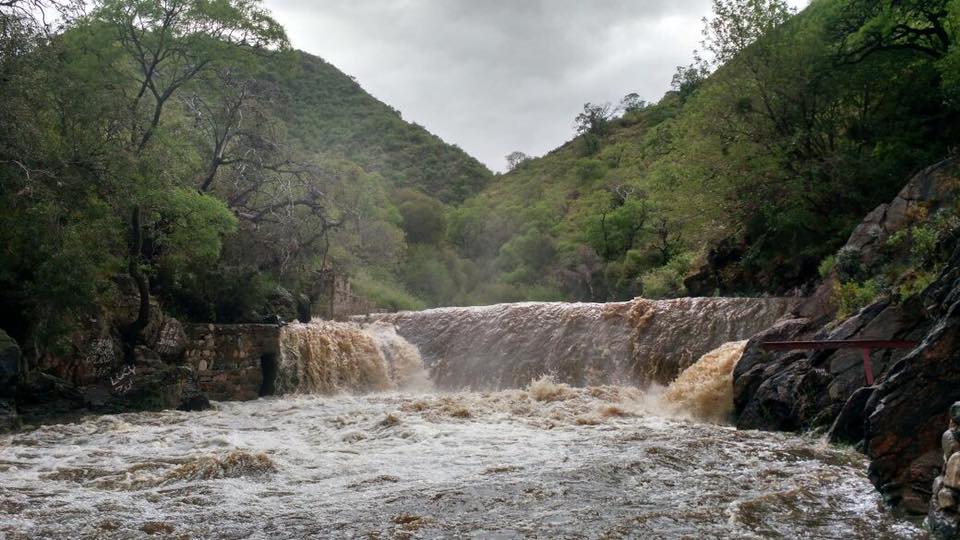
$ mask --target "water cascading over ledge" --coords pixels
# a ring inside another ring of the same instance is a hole
[[[725,343],[744,339],[770,326],[793,308],[797,300],[789,298],[684,298],[653,301],[642,299],[616,303],[553,303],[531,302],[472,307],[437,308],[423,311],[373,315],[360,320],[387,322],[396,326],[398,334],[418,347],[433,381],[439,388],[452,389],[466,388],[489,389],[520,387],[544,375],[551,375],[561,382],[575,385],[668,383],[704,354]]]
[[[292,393],[332,394],[339,393],[356,393],[399,389],[424,390],[432,387],[416,348],[397,334],[390,324],[375,324],[363,329],[352,323],[321,321],[308,324],[296,323],[284,326],[259,324],[215,325],[194,325],[188,329],[190,334],[184,358],[195,374],[195,381],[200,391],[217,401],[248,400],[268,395]]]
[[[429,383],[417,348],[398,336],[391,325],[380,323],[361,329],[356,324],[324,321],[307,324],[295,324],[284,327],[280,334],[280,351],[276,385],[277,393],[308,393],[325,394],[429,388]]]
[[[326,321],[280,327],[265,325],[197,325],[186,355],[194,370],[201,390],[215,400],[244,400],[272,394],[297,393],[324,394],[409,389],[488,389],[521,388],[546,375],[573,386],[667,384],[704,354],[725,343],[748,338],[788,313],[797,300],[772,298],[685,298],[673,300],[651,301],[641,299],[616,303],[517,303],[372,315],[350,323]]]

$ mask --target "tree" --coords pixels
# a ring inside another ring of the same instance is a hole
[[[505,158],[508,165],[508,170],[512,170],[516,169],[519,165],[526,161],[530,159],[530,157],[524,153],[519,151],[515,151],[508,154]]]
[[[446,222],[444,205],[432,197],[410,188],[406,188],[399,191],[395,196],[397,203],[397,208],[403,218],[403,227],[408,243],[438,245],[444,237],[446,230]]]
[[[584,104],[583,111],[576,116],[575,120],[574,127],[578,135],[590,134],[601,137],[607,134],[609,130],[609,122],[614,118],[616,111],[609,103],[599,104],[588,103]]]
[[[949,18],[951,0],[852,0],[843,4],[832,29],[839,38],[840,54],[845,62],[856,63],[877,52],[902,50],[915,52],[936,59],[943,58],[956,43],[956,35],[951,36]]]
[[[645,101],[641,99],[638,93],[629,93],[622,98],[619,107],[619,109],[627,113],[638,111],[644,109],[648,105]]]
[[[219,65],[228,62],[238,53],[247,54],[284,48],[287,43],[283,29],[260,6],[258,0],[216,0],[208,3],[188,0],[107,0],[94,14],[88,30],[95,35],[105,29],[112,30],[122,56],[114,67],[120,76],[126,76],[132,84],[122,92],[127,114],[127,149],[133,161],[141,161],[161,126],[166,106],[179,91]],[[122,330],[130,354],[150,316],[149,291],[149,277],[141,268],[150,263],[143,251],[143,214],[141,206],[152,196],[146,194],[138,198],[135,193],[132,207],[129,273],[136,283],[141,298],[137,318]]]
[[[713,65],[720,65],[731,60],[759,39],[770,34],[790,18],[795,12],[784,0],[713,0],[712,10],[714,15],[711,19],[704,18],[703,40],[702,44],[706,51],[711,52]]]

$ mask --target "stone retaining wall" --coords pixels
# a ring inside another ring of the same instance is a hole
[[[196,376],[199,389],[212,400],[250,400],[273,393],[273,377],[276,372],[276,363],[279,353],[281,326],[266,324],[245,324],[227,325],[200,324],[187,326],[188,345],[184,353],[185,362],[191,366]]]

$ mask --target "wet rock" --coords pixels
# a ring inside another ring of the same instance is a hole
[[[67,415],[83,410],[86,406],[87,402],[82,393],[71,383],[49,374],[41,372],[31,372],[28,376],[22,379],[17,389],[16,400],[18,411],[27,421],[40,421]]]
[[[189,367],[169,365],[157,360],[145,360],[121,368],[112,374],[107,384],[100,384],[83,390],[91,403],[91,408],[97,413],[107,413],[133,411],[173,409],[179,407],[184,400],[185,395],[195,395],[192,377],[192,371]]]
[[[196,394],[184,399],[177,408],[177,410],[191,412],[202,411],[211,409],[212,405],[207,397],[201,394]]]
[[[799,339],[809,328],[809,319],[799,318],[780,321],[768,329],[761,332],[750,339],[740,359],[734,369],[733,377],[734,381],[734,408],[737,415],[741,415],[748,402],[752,399],[761,383],[775,372],[785,367],[786,358],[763,351],[759,345],[765,341],[778,341]]]
[[[866,418],[864,414],[867,404],[874,393],[874,387],[862,387],[855,391],[846,402],[830,429],[828,435],[829,442],[847,444],[860,444],[864,438]]]
[[[880,383],[867,411],[866,453],[871,458],[870,477],[884,492],[892,485],[902,493],[909,491],[921,492],[933,479],[922,465],[931,453],[935,453],[936,459],[942,461],[942,430],[949,420],[948,410],[960,397],[960,316],[960,246],[958,246],[946,268],[925,295],[936,294],[940,298],[924,298],[924,304],[936,303],[942,306],[938,311],[942,316],[930,324],[930,329],[919,346],[894,365],[885,379]],[[950,287],[940,286],[950,282]]]
[[[945,487],[960,488],[960,454],[955,454],[950,457],[946,464],[943,476],[943,483]]]
[[[0,399],[0,433],[16,429],[20,426],[20,418],[18,414],[13,400],[4,400]]]
[[[943,451],[944,461],[948,461],[950,457],[960,449],[960,445],[953,430],[948,429],[941,437],[941,447]]]

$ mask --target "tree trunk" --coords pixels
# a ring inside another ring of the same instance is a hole
[[[148,277],[142,273],[140,268],[142,247],[142,229],[140,208],[138,204],[133,209],[131,221],[131,240],[128,270],[129,274],[136,284],[139,296],[138,318],[121,330],[124,346],[125,359],[128,363],[132,363],[136,346],[140,340],[142,332],[146,327],[150,317],[150,302]]]

